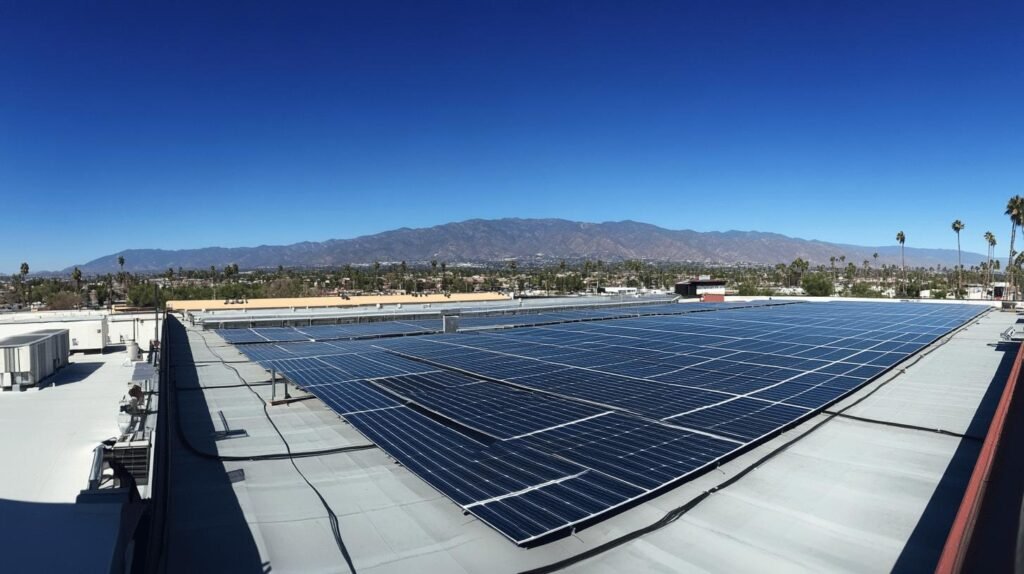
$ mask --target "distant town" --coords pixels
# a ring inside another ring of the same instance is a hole
[[[234,264],[206,269],[168,269],[162,274],[120,272],[86,276],[76,269],[66,276],[34,276],[27,262],[17,273],[0,277],[0,310],[62,310],[83,308],[144,307],[161,306],[168,300],[193,300],[333,296],[343,297],[373,294],[418,294],[496,292],[525,297],[562,296],[589,293],[673,293],[677,282],[704,277],[724,280],[726,294],[748,296],[832,296],[866,298],[957,298],[958,272],[953,267],[905,268],[869,260],[852,261],[840,254],[827,265],[811,265],[802,259],[772,266],[717,266],[683,263],[655,263],[638,261],[562,263],[556,265],[520,266],[514,261],[484,265],[476,264],[380,262],[319,269],[289,268],[245,270]],[[959,297],[972,300],[1003,298],[1006,275],[994,258],[991,267],[985,263],[963,269]]]

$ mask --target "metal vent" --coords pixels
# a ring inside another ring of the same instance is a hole
[[[119,442],[114,445],[111,452],[111,457],[121,463],[134,478],[139,486],[148,485],[150,453],[151,444],[148,438],[139,440]]]

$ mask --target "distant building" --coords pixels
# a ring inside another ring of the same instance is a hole
[[[688,280],[676,283],[675,288],[675,293],[685,298],[696,298],[706,294],[725,295],[725,289],[726,281],[719,279],[711,279],[706,277]]]
[[[992,282],[991,292],[989,294],[993,300],[1002,300],[1006,294],[1007,288],[1007,284],[1004,282]]]

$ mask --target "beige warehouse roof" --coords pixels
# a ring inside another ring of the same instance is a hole
[[[449,298],[441,294],[431,294],[419,296],[405,295],[381,295],[351,296],[348,300],[337,296],[317,297],[250,299],[245,303],[225,304],[224,300],[193,300],[167,301],[167,310],[184,311],[193,311],[223,309],[265,309],[288,308],[341,307],[350,307],[380,304],[384,305],[426,303],[475,302],[509,300],[507,296],[496,293],[452,293]]]

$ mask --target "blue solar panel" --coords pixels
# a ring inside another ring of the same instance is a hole
[[[722,403],[668,418],[666,422],[687,428],[700,430],[720,436],[747,442],[760,438],[810,413],[810,409],[796,406],[749,398],[740,397]]]
[[[265,328],[250,329],[268,342],[286,342],[309,341],[311,338],[307,335],[291,328],[277,327],[263,327]]]
[[[339,384],[321,385],[310,388],[309,390],[337,413],[343,415],[348,415],[382,409],[397,407],[403,403],[381,392],[371,383],[364,381],[349,381]]]
[[[656,489],[674,481],[740,447],[741,442],[709,436],[637,418],[615,413],[525,437],[521,441],[541,451],[552,453],[581,465],[617,478],[644,491]]]
[[[644,494],[641,490],[598,472],[588,471],[569,480],[526,491],[518,495],[491,501],[471,508],[471,512],[519,544],[526,545],[542,537],[593,518]]]
[[[252,329],[223,329],[216,332],[228,342],[234,344],[259,343],[263,343],[268,342],[266,338],[259,335]]]
[[[825,386],[824,384],[812,385],[790,381],[753,393],[751,397],[768,401],[781,402],[791,405],[812,408],[829,403],[846,393],[849,389],[832,386]]]
[[[438,383],[436,373],[433,378],[415,375],[374,380],[375,384],[409,401],[495,438],[507,440],[600,415],[609,411],[581,403],[530,392],[453,373],[446,373],[445,381]]]
[[[348,375],[349,378],[361,378],[368,379],[429,371],[435,369],[428,365],[408,360],[385,353],[377,353],[336,355],[320,357],[318,360]]]

